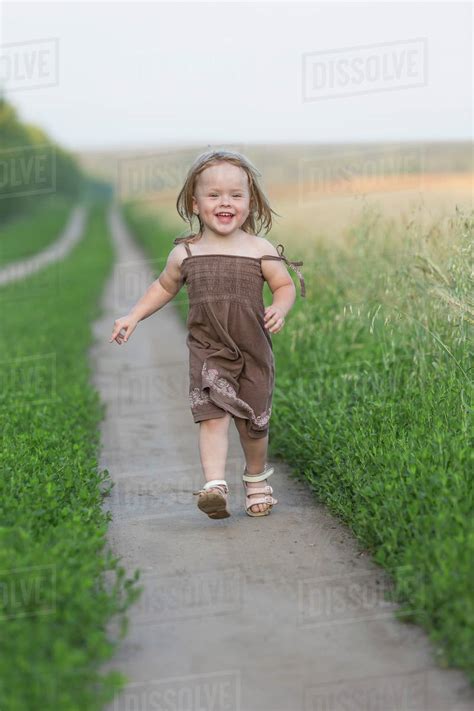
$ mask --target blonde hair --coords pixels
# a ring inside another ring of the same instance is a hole
[[[190,167],[184,184],[178,196],[176,204],[177,211],[184,221],[188,222],[192,232],[193,208],[193,196],[197,178],[205,169],[219,162],[227,162],[243,169],[246,173],[248,178],[250,197],[250,210],[247,218],[241,227],[244,232],[256,234],[264,229],[267,234],[272,226],[272,214],[279,215],[270,206],[268,199],[258,181],[261,174],[245,156],[235,151],[221,150],[212,150],[203,153],[198,156]],[[201,217],[197,214],[201,234],[204,226]]]

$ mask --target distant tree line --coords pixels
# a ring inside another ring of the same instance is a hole
[[[56,195],[73,199],[80,196],[84,191],[86,179],[74,155],[55,143],[46,132],[38,126],[21,121],[15,108],[0,93],[0,223],[19,214],[30,213],[45,196]]]

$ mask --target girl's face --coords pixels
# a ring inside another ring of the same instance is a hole
[[[240,228],[248,217],[250,209],[250,198],[247,174],[241,167],[225,162],[220,162],[207,168],[197,177],[193,199],[193,210],[195,214],[199,214],[205,227],[216,234],[228,236]]]

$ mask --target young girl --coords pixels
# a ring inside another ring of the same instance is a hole
[[[127,316],[116,320],[110,342],[114,340],[119,344],[128,340],[139,322],[164,306],[186,285],[189,299],[187,346],[189,350],[189,397],[194,423],[200,423],[199,442],[200,456],[206,483],[198,493],[198,507],[213,519],[228,517],[228,488],[225,478],[229,422],[233,419],[238,431],[246,462],[243,479],[246,496],[245,511],[251,516],[266,516],[278,501],[266,481],[273,471],[267,464],[267,450],[275,370],[271,334],[279,333],[296,298],[296,288],[283,260],[297,272],[301,285],[301,296],[305,296],[304,278],[298,268],[303,262],[291,262],[283,255],[284,247],[280,243],[277,250],[266,238],[256,235],[264,226],[266,234],[271,228],[273,211],[258,181],[259,173],[247,158],[238,153],[229,151],[209,151],[199,156],[191,167],[177,200],[178,214],[191,225],[196,215],[200,227],[197,233],[175,239],[163,271]],[[268,283],[273,296],[272,304],[265,308],[262,295],[264,280]]]

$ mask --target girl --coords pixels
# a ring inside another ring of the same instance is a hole
[[[266,238],[256,235],[264,227],[267,234],[272,225],[272,209],[258,182],[260,174],[247,158],[239,153],[228,151],[209,151],[199,156],[191,167],[177,199],[178,214],[191,225],[196,215],[200,227],[197,233],[175,239],[164,269],[127,316],[116,320],[110,342],[114,340],[119,344],[128,340],[139,322],[164,306],[186,285],[189,299],[187,347],[189,351],[189,397],[194,423],[200,423],[199,442],[200,456],[206,483],[198,493],[198,507],[214,520],[230,516],[227,505],[228,487],[225,478],[229,422],[233,419],[238,431],[246,462],[243,479],[246,496],[245,509],[250,516],[267,516],[278,500],[272,497],[273,490],[266,481],[273,471],[267,464],[267,450],[275,370],[271,334],[279,333],[296,298],[296,289],[283,260],[297,272],[301,285],[301,297],[305,296],[304,278],[298,268],[303,262],[291,262],[283,255],[284,247],[280,243],[277,250]],[[268,283],[273,296],[272,304],[264,309],[262,294],[264,279]]]

